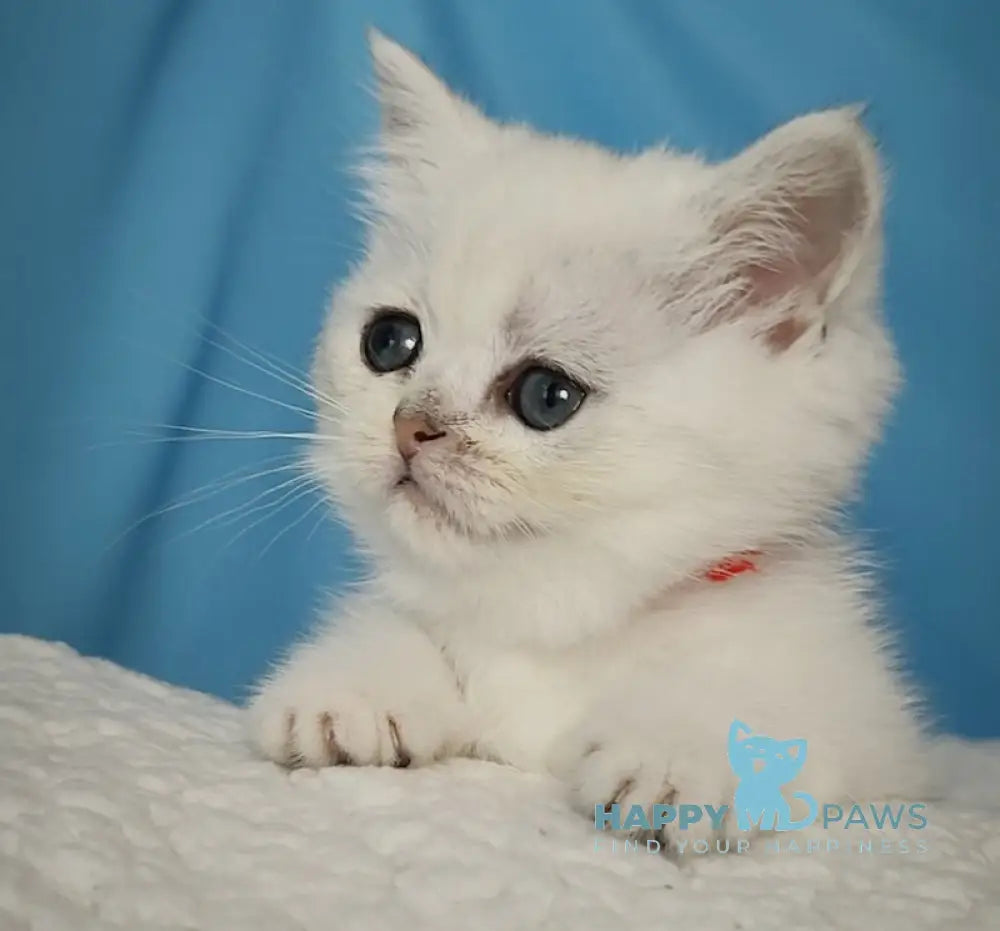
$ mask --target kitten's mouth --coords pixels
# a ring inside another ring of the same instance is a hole
[[[426,493],[410,472],[408,471],[397,479],[393,487],[395,491],[402,493],[407,499],[411,505],[421,512],[433,515],[438,518],[442,517],[442,510]]]
[[[499,540],[509,542],[523,536],[537,536],[543,532],[526,523],[512,523],[495,530],[482,530],[455,516],[447,506],[426,489],[422,483],[407,469],[393,481],[388,494],[391,499],[403,499],[410,510],[419,517],[429,521],[440,529],[447,529],[471,542],[495,542]]]
[[[468,530],[456,521],[446,508],[429,494],[425,490],[408,470],[395,481],[392,491],[405,499],[407,503],[418,515],[439,525],[446,525],[458,532],[467,534]]]

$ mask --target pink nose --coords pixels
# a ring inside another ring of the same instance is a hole
[[[404,461],[408,463],[415,457],[423,445],[446,438],[449,434],[432,422],[426,415],[417,413],[411,414],[401,414],[397,412],[394,418],[394,426],[397,448]]]

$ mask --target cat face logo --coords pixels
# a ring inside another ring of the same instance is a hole
[[[754,734],[749,726],[735,719],[730,726],[728,745],[728,756],[731,767],[740,780],[734,795],[734,806],[738,815],[738,825],[741,830],[749,830],[755,825],[762,830],[788,831],[801,829],[813,823],[817,817],[818,805],[809,793],[795,792],[792,797],[805,801],[810,812],[804,819],[792,820],[790,806],[780,788],[797,776],[806,760],[807,741],[803,739],[778,740],[762,734]]]

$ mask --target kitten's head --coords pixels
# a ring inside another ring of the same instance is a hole
[[[732,769],[740,779],[751,779],[756,776],[768,784],[774,786],[783,785],[796,777],[805,763],[807,743],[804,739],[779,740],[763,735],[754,735],[747,726],[738,721],[733,723],[730,731],[728,753]]]
[[[320,417],[314,463],[365,540],[442,562],[489,557],[538,537],[572,539],[633,517],[644,526],[645,546],[702,558],[800,534],[821,519],[845,495],[875,434],[897,378],[893,354],[877,313],[881,188],[874,148],[852,111],[830,111],[807,116],[781,127],[729,162],[713,164],[661,148],[625,158],[590,145],[491,122],[448,89],[410,53],[376,33],[372,41],[383,118],[379,145],[362,172],[370,208],[367,253],[336,294],[314,366]]]

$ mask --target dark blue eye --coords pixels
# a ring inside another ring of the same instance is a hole
[[[370,369],[379,374],[395,371],[411,366],[419,356],[422,346],[422,336],[419,322],[413,315],[399,310],[383,310],[370,321],[363,331],[361,344],[364,360]]]
[[[520,373],[505,396],[514,414],[527,426],[538,431],[547,431],[565,424],[579,408],[586,396],[585,390],[562,372],[542,366],[533,366]]]

